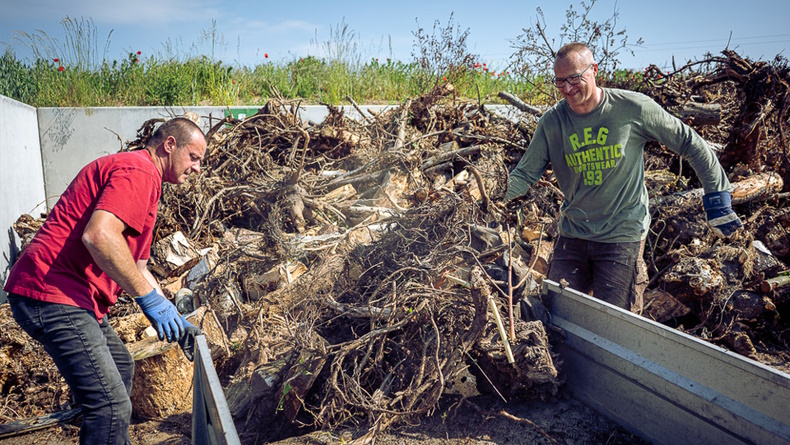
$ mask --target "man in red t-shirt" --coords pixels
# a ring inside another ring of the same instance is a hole
[[[183,183],[191,173],[198,172],[207,147],[205,135],[195,123],[185,118],[174,118],[164,123],[154,132],[145,149],[102,157],[84,167],[60,197],[44,224],[13,266],[4,287],[15,319],[31,337],[42,343],[70,387],[83,415],[83,423],[80,433],[80,444],[129,444],[128,428],[132,411],[130,398],[134,364],[132,357],[107,320],[107,314],[122,290],[133,296],[159,335],[160,340],[178,341],[188,328],[193,329],[166,298],[147,266],[163,181],[176,184]]]

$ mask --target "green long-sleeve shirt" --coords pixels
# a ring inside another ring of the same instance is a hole
[[[603,88],[603,99],[597,108],[584,115],[576,114],[563,99],[544,114],[539,122],[527,151],[510,175],[506,202],[523,194],[537,182],[550,164],[565,198],[561,208],[560,235],[601,242],[632,242],[644,239],[649,228],[648,194],[644,181],[643,147],[647,141],[655,140],[688,160],[700,179],[706,193],[732,189],[723,169],[707,143],[691,128],[669,113],[647,96],[631,91]]]

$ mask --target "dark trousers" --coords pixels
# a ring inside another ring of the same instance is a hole
[[[83,421],[80,433],[80,444],[93,444],[109,445],[130,443],[128,432],[132,411],[130,398],[134,368],[134,362],[130,354],[105,317],[100,324],[92,312],[73,306],[43,302],[9,293],[8,298],[15,320],[32,337],[43,345],[71,389],[77,403],[82,409]]]
[[[584,293],[591,293],[594,297],[627,310],[637,312],[641,311],[641,293],[637,291],[638,261],[642,256],[643,242],[612,243],[603,243],[560,236],[555,244],[547,276],[550,280],[558,282],[563,279],[568,282],[568,287]]]

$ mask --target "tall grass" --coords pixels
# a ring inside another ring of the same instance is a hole
[[[31,34],[21,30],[14,40],[26,46],[31,50],[34,60],[49,60],[57,58],[70,66],[83,70],[92,70],[98,68],[104,61],[111,41],[112,31],[108,32],[103,50],[99,53],[99,37],[97,28],[92,19],[81,18],[77,19],[66,16],[60,23],[63,28],[65,37],[63,42],[41,30],[38,30]]]
[[[108,34],[103,51],[99,51],[98,33],[91,20],[66,18],[61,23],[67,36],[62,43],[40,31],[31,34],[20,33],[18,41],[27,45],[33,54],[32,61],[22,61],[9,49],[0,58],[0,94],[37,107],[66,106],[128,106],[261,105],[273,97],[300,99],[307,103],[342,104],[349,95],[360,103],[393,103],[423,94],[438,83],[450,82],[455,86],[457,96],[489,103],[499,102],[497,93],[504,90],[517,95],[532,103],[552,103],[557,99],[555,90],[539,76],[528,77],[477,62],[478,58],[466,51],[465,40],[469,30],[462,33],[455,30],[451,15],[449,24],[443,28],[436,22],[430,35],[421,28],[414,34],[416,38],[414,60],[410,62],[369,57],[363,60],[363,50],[354,31],[344,21],[330,29],[330,39],[322,43],[317,36],[312,42],[319,54],[273,62],[266,56],[264,62],[251,67],[230,65],[214,58],[214,46],[223,44],[222,36],[217,34],[215,22],[205,34],[205,41],[210,43],[210,56],[174,55],[130,53],[122,60],[107,60],[106,54],[112,32]],[[441,52],[440,48],[454,48],[449,52]]]
[[[391,60],[381,61],[372,59],[355,68],[346,63],[309,56],[279,63],[266,62],[252,67],[235,68],[220,61],[213,61],[207,57],[193,57],[182,61],[160,60],[152,56],[146,58],[133,53],[123,60],[105,61],[92,70],[71,65],[56,57],[29,62],[18,60],[13,52],[7,51],[0,58],[0,94],[36,107],[69,106],[135,106],[218,105],[223,106],[264,104],[271,97],[298,98],[308,103],[343,103],[347,95],[362,103],[393,103],[425,93],[426,87],[421,83],[425,76],[418,64]],[[533,86],[529,81],[504,73],[495,73],[481,68],[467,70],[462,74],[454,73],[454,83],[458,96],[496,103],[498,91],[504,90],[526,97]],[[445,74],[438,79],[438,84],[448,80]]]

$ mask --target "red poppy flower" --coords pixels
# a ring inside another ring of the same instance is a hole
[[[141,55],[141,51],[138,50],[136,54],[139,55]]]
[[[264,56],[266,58],[268,58],[268,53],[265,53]]]
[[[481,64],[484,66],[482,67],[486,67],[486,63]]]
[[[65,67],[61,66],[59,68],[58,66],[58,70],[59,72],[63,72],[65,71]]]
[[[235,80],[234,80],[232,80],[232,84],[234,84],[235,86],[236,82]]]
[[[447,77],[445,77],[447,76],[443,77],[443,81],[447,81]]]
[[[56,63],[60,62],[60,59],[59,58],[55,58],[52,60]]]
[[[139,63],[139,59],[135,59],[135,63]]]

